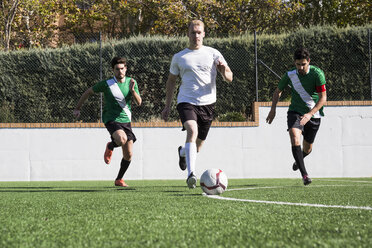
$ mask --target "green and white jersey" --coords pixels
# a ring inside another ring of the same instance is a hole
[[[279,90],[283,91],[287,85],[291,87],[291,103],[289,107],[289,111],[294,111],[299,113],[303,115],[309,112],[315,105],[318,101],[319,97],[318,93],[325,91],[325,85],[326,83],[324,74],[322,70],[315,66],[309,65],[309,72],[305,75],[298,74],[296,68],[293,69],[287,72],[281,79],[278,86]],[[312,117],[317,118],[324,116],[323,107]]]
[[[122,123],[127,123],[131,122],[131,112],[132,94],[129,88],[131,77],[126,77],[123,83],[118,82],[115,77],[114,77],[107,80],[101,81],[96,84],[92,88],[95,93],[102,92],[104,96],[104,103],[103,114],[102,118],[104,123],[106,123],[110,121],[114,121]],[[134,88],[137,94],[139,94],[137,82],[135,80],[135,86]]]

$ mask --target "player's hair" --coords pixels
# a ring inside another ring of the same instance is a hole
[[[115,57],[111,60],[111,64],[112,68],[114,68],[116,64],[124,64],[126,67],[126,59],[121,57]]]
[[[309,60],[310,58],[310,53],[306,48],[302,47],[301,47],[297,49],[296,49],[294,53],[294,60],[300,60],[304,59]]]
[[[204,23],[200,20],[193,20],[189,23],[188,30],[189,30],[194,26],[201,26],[203,29],[204,31]]]

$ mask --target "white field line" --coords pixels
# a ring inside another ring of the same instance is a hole
[[[333,179],[316,179],[316,181],[329,181],[344,182],[348,182],[359,183],[363,183],[372,184],[372,181],[359,181],[349,180]]]
[[[368,206],[354,206],[332,205],[317,204],[301,203],[286,202],[276,201],[254,200],[246,199],[242,199],[225,197],[217,195],[210,195],[202,194],[205,196],[215,199],[233,201],[245,202],[260,203],[268,204],[285,205],[302,206],[311,207],[332,208],[353,209],[368,210],[372,210],[372,207]],[[269,186],[267,187],[254,187],[246,188],[230,189],[226,191],[229,191],[244,190],[265,189],[272,189],[289,187],[291,186]],[[310,187],[342,187],[349,186],[351,185],[313,185]]]
[[[233,191],[248,190],[264,189],[271,189],[284,188],[289,186],[268,186],[266,187],[254,187],[244,188],[228,189],[225,191]]]
[[[248,190],[265,189],[275,189],[282,188],[295,187],[293,186],[267,186],[263,187],[252,187],[244,188],[228,189],[225,191],[235,191]],[[319,187],[346,187],[355,186],[359,186],[363,187],[367,185],[312,185],[308,187],[312,187],[310,188]],[[304,187],[302,186],[297,186],[300,187]],[[372,187],[372,182],[371,185]]]
[[[352,206],[332,205],[315,204],[301,203],[295,203],[287,202],[271,201],[257,200],[241,199],[224,197],[216,195],[207,195],[207,197],[215,199],[223,200],[236,201],[243,202],[262,203],[268,204],[285,205],[304,206],[313,207],[332,208],[352,209],[368,210],[372,210],[372,207],[366,206]]]

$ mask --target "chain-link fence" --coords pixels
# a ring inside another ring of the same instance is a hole
[[[321,38],[315,36],[310,39],[304,37],[299,41],[294,41],[293,44],[299,44],[309,49],[311,60],[310,64],[318,67],[324,71],[327,84],[327,101],[372,100],[372,73],[371,50],[371,29],[364,29],[365,36],[350,35],[348,39],[343,39],[342,35],[336,40],[331,40],[328,42],[322,42],[320,46],[316,44],[320,42]],[[273,87],[272,82],[278,83],[284,73],[294,67],[293,54],[295,47],[288,52],[288,56],[284,57],[275,57],[275,49],[264,45],[258,38],[256,41],[257,46],[256,65],[257,72],[256,83],[257,95],[256,97],[257,101],[271,101],[271,95],[267,91],[273,91]],[[281,99],[287,101],[291,98],[288,90],[283,92]]]
[[[140,107],[133,106],[133,121],[157,121],[164,106],[165,98],[165,86],[169,71],[169,66],[173,55],[187,46],[188,42],[186,37],[173,39],[154,44],[144,42],[138,47],[138,39],[134,38],[129,45],[121,46],[118,40],[103,40],[101,34],[97,33],[88,37],[77,37],[76,42],[94,42],[91,44],[87,43],[82,47],[83,55],[79,54],[77,48],[69,47],[56,50],[46,50],[42,55],[32,56],[28,53],[16,52],[0,54],[2,61],[13,60],[17,66],[2,66],[0,78],[0,123],[19,122],[76,122],[71,113],[82,93],[97,82],[112,76],[110,62],[113,56],[125,56],[128,61],[127,75],[136,79],[144,102]],[[361,35],[353,35],[348,40],[341,37],[324,44],[319,48],[320,37],[314,34],[312,38],[307,38],[305,34],[294,40],[290,37],[281,40],[287,45],[278,45],[278,38],[250,34],[243,39],[233,38],[227,43],[219,43],[214,39],[206,39],[205,44],[216,48],[223,54],[234,74],[233,83],[225,83],[219,75],[217,82],[217,90],[216,119],[220,121],[240,121],[251,120],[253,101],[271,101],[272,94],[281,76],[294,66],[293,53],[297,46],[302,45],[309,48],[311,55],[311,64],[318,66],[326,73],[328,100],[336,101],[349,100],[372,100],[371,84],[371,35],[369,29],[364,29]],[[82,109],[81,122],[100,122],[102,113],[103,99],[101,95],[97,94],[90,97]],[[178,120],[174,99],[170,120]],[[290,95],[288,90],[283,93],[281,100],[289,100]],[[64,64],[65,59],[69,64]]]

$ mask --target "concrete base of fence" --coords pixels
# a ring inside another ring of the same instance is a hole
[[[43,181],[66,180],[112,180],[116,177],[122,155],[120,148],[115,150],[111,164],[107,166],[103,160],[103,154],[106,144],[109,140],[109,135],[105,128],[0,128],[0,181]],[[204,170],[211,168],[219,168],[225,171],[229,178],[296,178],[300,176],[298,171],[292,172],[293,158],[291,152],[289,137],[286,128],[286,118],[287,106],[277,107],[277,116],[271,126],[264,121],[271,107],[259,107],[258,116],[258,126],[244,127],[212,127],[202,150],[198,155],[196,172],[199,177]],[[314,144],[313,152],[304,160],[310,177],[372,177],[372,106],[327,106],[325,110],[326,117],[322,119],[322,123]],[[184,143],[186,133],[181,131],[180,127],[135,127],[134,132],[137,137],[137,141],[134,145],[134,153],[132,161],[125,178],[130,179],[186,179],[187,171],[181,171],[178,166],[177,148]]]

